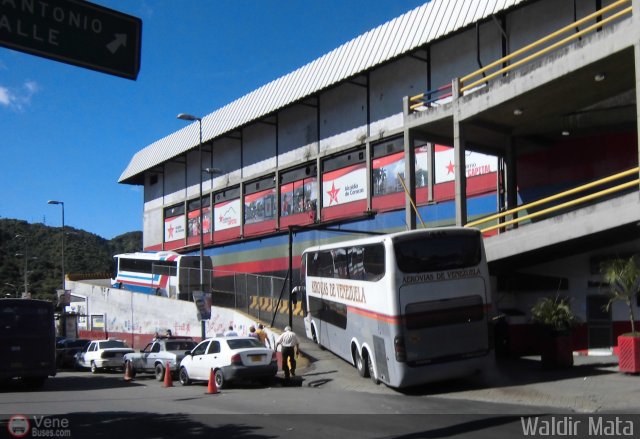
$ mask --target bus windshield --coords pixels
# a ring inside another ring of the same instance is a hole
[[[481,244],[479,234],[469,231],[473,233],[450,234],[446,233],[434,233],[417,238],[411,235],[395,238],[394,247],[398,268],[405,273],[414,273],[445,270],[479,265],[481,258]]]

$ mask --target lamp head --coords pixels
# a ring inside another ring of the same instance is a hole
[[[189,121],[201,121],[201,118],[185,113],[181,113],[177,115],[177,118],[182,120]]]

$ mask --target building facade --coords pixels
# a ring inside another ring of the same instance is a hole
[[[598,267],[601,260],[640,251],[640,200],[638,194],[638,86],[640,82],[640,12],[637,1],[571,0],[433,0],[340,46],[333,51],[219,109],[137,152],[119,179],[120,183],[144,186],[144,249],[198,253],[201,229],[205,252],[218,271],[274,274],[284,277],[289,267],[289,231],[294,231],[292,267],[294,285],[301,251],[309,246],[354,235],[324,230],[322,226],[358,231],[390,232],[426,226],[469,225],[483,229],[492,276],[496,311],[506,313],[512,326],[512,349],[523,352],[536,349],[529,328],[529,309],[539,297],[559,294],[572,297],[572,307],[582,320],[573,340],[579,350],[613,345],[615,335],[627,329],[624,308],[601,311],[607,295]]]

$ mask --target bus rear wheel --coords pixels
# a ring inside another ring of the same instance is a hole
[[[376,377],[374,368],[373,363],[369,357],[368,352],[365,350],[363,353],[363,360],[366,364],[367,374],[370,377],[374,384],[378,385],[380,381]]]
[[[361,377],[368,377],[369,375],[368,365],[365,361],[362,356],[357,349],[357,348],[354,347],[354,351],[355,363],[358,373]]]

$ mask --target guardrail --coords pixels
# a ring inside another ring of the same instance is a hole
[[[459,79],[459,94],[462,95],[473,90],[498,76],[503,75],[550,52],[568,44],[591,32],[601,30],[604,26],[624,17],[632,14],[632,6],[624,6],[631,3],[631,0],[619,0],[544,37]],[[422,107],[429,107],[434,102],[445,97],[451,96],[451,91],[439,97],[436,93],[452,89],[452,85],[446,85],[433,90],[409,97],[409,114]],[[593,20],[597,21],[583,29],[576,32],[577,27],[588,23]],[[570,32],[575,32],[553,43],[552,41]],[[548,43],[549,45],[531,53],[535,49]],[[506,64],[521,56],[525,56],[510,64]],[[492,70],[502,65],[505,67]],[[613,14],[604,18],[607,13]]]
[[[640,178],[639,178],[580,197],[521,217],[515,216],[518,212],[540,206],[560,199],[569,196],[631,176],[635,174],[637,176],[640,171],[640,166],[592,182],[524,205],[496,214],[492,215],[467,223],[464,227],[472,227],[502,219],[508,216],[513,216],[513,219],[502,222],[480,229],[481,232],[484,233],[516,224],[544,215],[593,200],[634,187],[638,188],[640,185]]]

